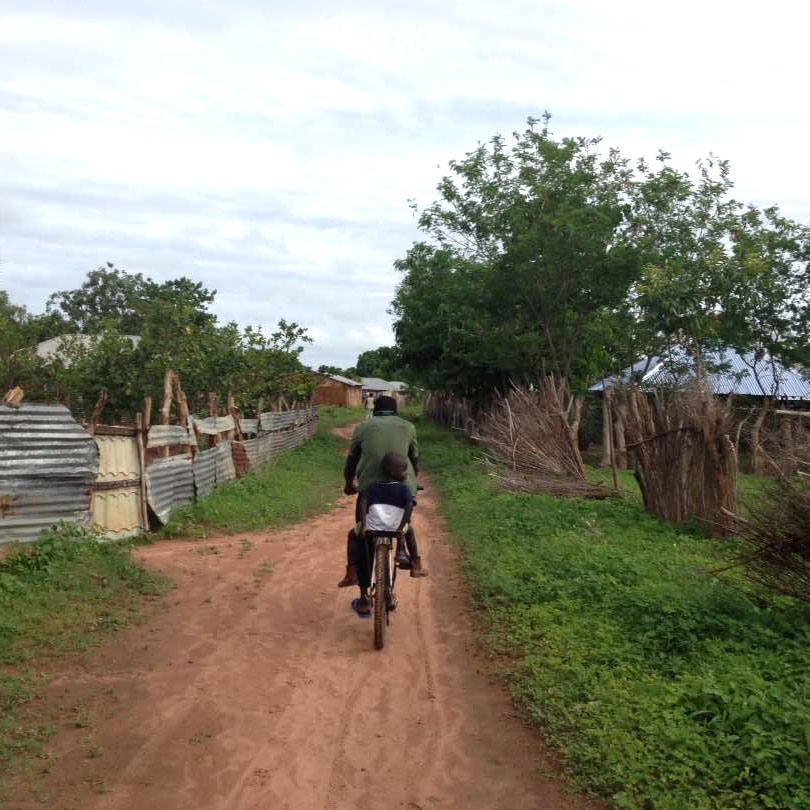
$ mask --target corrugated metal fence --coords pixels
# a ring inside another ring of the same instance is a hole
[[[136,429],[99,426],[94,437],[75,421],[66,407],[59,405],[22,404],[18,409],[0,405],[0,543],[34,540],[41,531],[64,520],[92,524],[111,537],[127,537],[147,529],[144,499],[159,522],[166,523],[174,509],[211,494],[214,488],[305,442],[318,429],[316,408],[261,414],[258,419],[241,421],[242,432],[255,436],[240,443],[229,438],[213,447],[192,454],[193,433],[177,426],[156,425],[150,429],[145,445],[151,447],[186,446],[185,454],[156,459],[147,464]],[[193,420],[200,434],[213,435],[235,428],[230,416]]]

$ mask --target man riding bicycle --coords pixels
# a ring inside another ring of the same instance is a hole
[[[408,459],[408,467],[404,480],[415,500],[417,491],[416,476],[418,472],[418,447],[415,426],[397,415],[397,404],[394,398],[386,396],[378,396],[374,404],[373,417],[355,428],[344,470],[345,494],[363,493],[372,485],[387,478],[381,464],[387,454],[396,453]],[[349,532],[347,540],[347,565],[345,577],[338,583],[339,588],[358,585],[357,566],[360,537],[355,529]],[[422,566],[412,525],[405,535],[410,558],[412,577],[422,577],[428,575]],[[358,612],[368,611],[366,595],[361,589]],[[355,511],[355,523],[360,524],[362,516],[360,512],[361,501],[358,496]],[[359,481],[356,487],[354,483],[355,475]]]

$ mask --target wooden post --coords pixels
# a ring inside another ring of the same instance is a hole
[[[217,396],[216,392],[212,391],[209,394],[209,416],[216,417],[217,415]],[[220,437],[218,433],[215,435],[209,435],[207,443],[209,448],[219,445],[220,441]]]
[[[226,401],[226,414],[231,416],[233,418],[235,427],[237,425],[238,415],[237,416],[234,397],[231,391],[228,391]],[[233,440],[235,435],[236,429],[226,431],[225,440]]]
[[[173,396],[173,372],[169,369],[167,369],[164,376],[164,393],[163,404],[161,410],[161,421],[162,425],[170,425],[170,413]],[[167,458],[170,454],[170,448],[167,446],[160,449],[160,455]]]
[[[152,399],[151,395],[144,398],[143,422],[142,429],[144,443],[145,447],[147,443],[147,438],[151,425]]]
[[[94,435],[96,429],[107,401],[107,393],[106,389],[102,389],[95,405],[89,422],[86,428],[87,432],[91,435]]]
[[[620,403],[618,403],[615,410],[615,419],[613,441],[615,460],[620,469],[626,469],[628,465],[625,437],[625,429],[624,406]]]
[[[147,497],[147,486],[146,463],[144,440],[144,423],[142,415],[139,412],[136,416],[136,436],[140,477],[140,511],[141,525],[145,533],[149,531],[149,521]],[[147,397],[147,398],[151,410],[151,397]]]
[[[177,403],[178,417],[180,425],[188,432],[190,417],[190,413],[186,396],[184,392],[178,375],[173,374],[173,384],[175,396]],[[187,454],[193,459],[197,451],[196,442],[196,432],[193,432],[191,438],[195,438],[195,443],[187,445]]]
[[[610,399],[613,390],[606,387],[603,376],[602,415],[602,457],[600,463],[600,467],[607,467],[612,466],[612,418],[610,404]]]
[[[610,462],[615,492],[619,490],[615,449],[614,426],[612,410],[612,389],[605,390],[606,402],[606,416],[608,420],[608,441],[610,453]]]
[[[233,431],[231,431],[231,438],[235,438],[239,442],[245,441],[241,430],[240,419],[240,410],[235,406],[235,402],[232,393],[229,393],[228,398],[228,411],[234,421],[235,426]]]

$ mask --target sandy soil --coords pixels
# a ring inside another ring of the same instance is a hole
[[[371,621],[358,618],[348,605],[355,592],[335,587],[344,565],[346,528],[353,522],[352,500],[346,497],[331,513],[290,529],[194,542],[162,542],[137,552],[144,562],[167,573],[178,585],[148,620],[126,629],[80,661],[64,662],[42,700],[42,712],[61,718],[41,774],[16,789],[5,806],[14,810],[46,807],[61,810],[339,810],[359,808],[426,810],[568,810],[590,806],[564,793],[540,761],[542,746],[536,735],[522,725],[477,641],[455,553],[444,537],[428,483],[414,518],[429,579],[398,579],[399,604],[383,652],[373,650]]]

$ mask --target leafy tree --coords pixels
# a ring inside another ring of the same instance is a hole
[[[10,300],[7,292],[0,290],[0,397],[12,387],[19,385],[30,390],[35,383],[40,363],[35,351],[36,345],[28,338],[27,331],[29,316],[25,307],[13,304]]]
[[[701,358],[706,348],[729,347],[806,366],[810,360],[810,249],[808,229],[783,217],[775,207],[761,211],[734,200],[728,162],[712,157],[699,163],[696,177],[672,168],[669,153],[661,152],[653,166],[639,160],[633,167],[615,150],[602,150],[599,138],[552,138],[546,117],[515,136],[511,146],[499,135],[450,166],[452,172],[439,183],[439,199],[422,211],[418,224],[427,236],[395,264],[404,275],[392,305],[400,357],[426,386],[486,398],[512,381],[530,383],[547,372],[568,380],[573,390],[582,390],[606,371],[627,366],[646,355],[675,355],[678,346]]]
[[[142,274],[131,275],[109,263],[89,273],[86,281],[77,289],[54,292],[47,301],[47,312],[59,312],[74,329],[82,333],[94,333],[103,329],[105,325],[113,324],[122,334],[140,334],[141,326],[139,307],[141,293],[146,282]]]
[[[619,153],[612,149],[604,159],[598,154],[599,139],[567,138],[557,141],[550,134],[547,115],[542,122],[531,120],[525,133],[516,134],[511,149],[499,135],[450,166],[452,173],[439,183],[439,199],[422,212],[419,223],[432,242],[417,244],[397,266],[406,274],[393,304],[398,345],[406,362],[424,368],[432,351],[451,351],[441,372],[450,375],[447,385],[458,391],[486,393],[512,379],[536,378],[544,369],[581,387],[590,382],[607,359],[596,322],[604,323],[621,308],[638,268],[633,244],[620,238],[627,221],[628,196],[631,174]],[[431,339],[418,320],[425,319],[435,328],[444,329],[444,337]],[[442,283],[431,292],[431,276]]]
[[[394,379],[401,371],[401,358],[397,348],[388,346],[381,346],[376,349],[363,352],[358,357],[356,365],[357,374],[362,377],[378,377],[384,379]]]
[[[193,410],[207,413],[209,391],[217,392],[222,406],[229,390],[236,395],[240,406],[252,413],[260,399],[282,394],[293,399],[309,396],[317,383],[299,360],[304,344],[311,340],[302,326],[281,320],[276,330],[266,336],[260,328],[247,327],[243,332],[235,323],[219,324],[215,315],[208,310],[216,293],[185,277],[160,282],[108,266],[93,271],[79,288],[56,293],[49,297],[47,314],[31,318],[20,307],[13,308],[5,294],[0,299],[0,350],[2,354],[2,382],[6,386],[19,379],[38,380],[37,398],[65,400],[77,414],[88,415],[103,388],[108,392],[107,417],[131,417],[142,408],[144,396],[152,396],[155,403],[162,401],[164,372],[169,367],[178,374]],[[35,357],[36,341],[58,335],[65,335],[57,356],[45,365]],[[130,333],[140,338],[136,345],[127,337]],[[25,358],[24,373],[18,368]],[[80,331],[82,339],[69,334]]]

